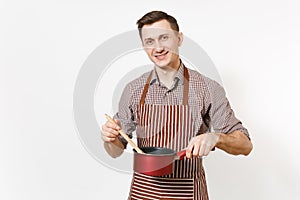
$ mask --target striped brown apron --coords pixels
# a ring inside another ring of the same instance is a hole
[[[189,77],[187,68],[184,67],[184,78],[183,101],[182,105],[161,105],[145,104],[145,100],[152,74],[152,71],[147,80],[140,100],[140,104],[137,109],[137,119],[138,125],[136,129],[138,146],[141,147],[161,147],[168,148],[179,151],[187,147],[188,143],[192,137],[194,137],[196,132],[194,129],[192,116],[188,102]],[[173,199],[208,200],[207,190],[204,170],[202,166],[202,158],[198,157],[189,159],[176,160],[174,164],[174,171],[172,174],[163,176],[150,176],[134,172],[130,191],[129,199],[133,200],[140,199]]]

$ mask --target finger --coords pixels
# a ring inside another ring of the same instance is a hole
[[[204,156],[205,151],[206,147],[206,144],[202,142],[203,143],[200,143],[199,155],[198,153],[199,156]]]
[[[108,132],[102,132],[102,136],[108,138],[113,138],[113,139],[118,137],[118,135]]]
[[[108,121],[102,126],[103,130],[105,128],[110,128],[118,130],[120,130],[120,127],[117,123],[113,123],[109,121]]]
[[[191,140],[187,148],[186,149],[186,156],[187,158],[191,158],[192,157],[193,147],[194,147],[193,140]]]
[[[116,138],[117,136],[113,134],[107,133],[103,134],[103,137],[112,138]]]
[[[114,137],[118,136],[119,134],[120,133],[116,130],[111,128],[109,128],[105,131],[107,132],[113,135],[114,135]]]
[[[112,128],[118,130],[122,129],[121,128],[118,124],[119,123],[113,123],[108,121],[106,124],[107,127]]]
[[[203,157],[204,156],[206,156],[210,153],[211,149],[209,146],[206,146],[204,153]]]
[[[199,156],[200,146],[200,145],[201,144],[198,143],[194,144],[192,155],[195,157]]]
[[[102,140],[105,142],[111,142],[115,141],[116,138],[112,138],[104,136],[101,136]]]
[[[110,134],[114,134],[116,136],[120,133],[115,129],[104,125],[102,128],[102,133],[106,134],[106,135]]]
[[[212,151],[214,151],[212,150],[216,147],[215,146],[216,143],[212,144],[211,144],[207,146],[207,148],[206,153],[205,151],[206,156]]]

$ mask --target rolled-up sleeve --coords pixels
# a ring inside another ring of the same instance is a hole
[[[132,101],[131,98],[132,95],[130,94],[131,90],[130,89],[130,85],[127,85],[123,91],[123,92],[120,99],[119,104],[118,112],[115,114],[113,118],[118,120],[120,121],[122,130],[131,138],[132,138],[132,132],[135,131],[136,127],[136,123],[134,118]],[[120,135],[119,134],[119,138],[122,143],[123,143],[124,147],[125,149],[127,145],[127,141]]]
[[[215,132],[226,133],[226,134],[234,131],[238,130],[242,132],[250,139],[250,137],[247,129],[243,126],[241,121],[236,118],[234,113],[227,98],[223,87],[213,80],[209,85],[209,89],[210,93],[209,97],[210,105],[209,112],[210,122],[212,127]]]

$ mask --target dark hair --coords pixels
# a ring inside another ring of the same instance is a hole
[[[167,14],[167,13],[160,11],[151,11],[143,16],[143,17],[138,20],[136,24],[138,25],[139,33],[141,38],[141,30],[144,25],[150,25],[154,23],[165,19],[166,20],[170,23],[171,28],[175,31],[179,32],[179,27],[176,19],[172,16]]]

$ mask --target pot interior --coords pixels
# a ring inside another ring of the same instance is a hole
[[[154,147],[142,147],[141,149],[144,153],[154,155],[171,155],[175,154],[175,150],[174,152],[173,150],[168,148]]]

